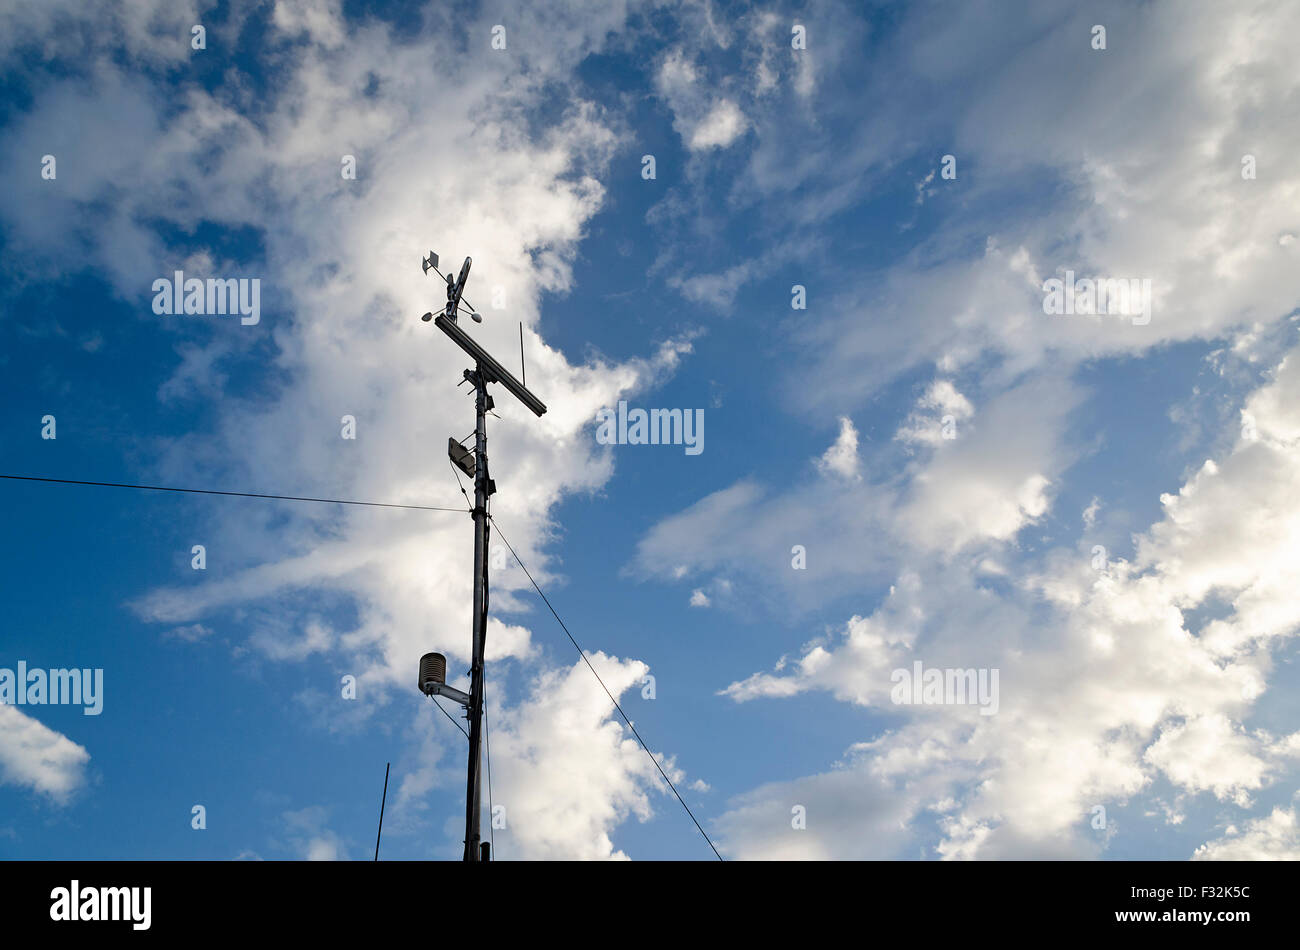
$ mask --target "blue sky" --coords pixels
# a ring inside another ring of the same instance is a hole
[[[442,287],[418,269],[426,251],[475,262],[467,293],[486,318],[469,330],[511,367],[523,324],[529,385],[551,408],[539,422],[501,391],[490,427],[496,518],[726,858],[1296,858],[1296,582],[1300,580],[1300,371],[1297,366],[1296,12],[1283,4],[712,4],[492,5],[146,2],[128,4],[16,3],[1,11],[0,234],[0,442],[6,474],[456,506],[461,496],[442,446],[473,427],[461,353],[418,315],[441,304]],[[0,707],[0,856],[362,859],[371,856],[385,762],[392,762],[383,854],[392,859],[460,856],[465,740],[413,685],[420,654],[439,649],[456,676],[468,668],[471,521],[458,513],[369,509],[3,481],[5,620],[0,626],[0,668],[103,668],[104,713],[57,705]],[[494,572],[488,685],[498,859],[713,857],[515,564]],[[598,444],[596,412],[618,404],[704,412],[704,447]],[[154,313],[153,282],[174,274],[260,281],[260,316]],[[890,677],[919,662],[931,669],[999,671],[997,713],[967,703],[899,704]],[[1044,282],[1075,275],[1150,282],[1147,312],[1046,313]]]

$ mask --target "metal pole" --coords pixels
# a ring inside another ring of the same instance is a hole
[[[381,812],[379,822],[374,860],[377,862],[379,858],[380,841],[382,834],[382,824],[386,802],[386,791],[388,782],[391,763],[386,763],[386,768],[383,792],[381,799]]]
[[[475,442],[475,507],[473,513],[475,528],[473,616],[473,634],[469,720],[469,758],[468,762],[466,827],[464,861],[477,862],[481,859],[480,844],[481,792],[480,775],[484,658],[487,612],[488,529],[487,520],[487,505],[489,485],[486,445],[486,415],[489,405],[486,381],[478,365],[472,378],[475,388],[476,421]]]
[[[421,689],[431,694],[452,695],[465,704],[470,725],[466,794],[466,828],[463,859],[468,863],[491,860],[489,845],[480,842],[481,796],[480,772],[484,694],[484,659],[489,597],[488,582],[488,549],[490,532],[487,507],[489,497],[497,490],[489,475],[486,447],[486,416],[495,406],[487,390],[488,381],[501,384],[538,417],[547,411],[546,406],[457,325],[457,313],[471,266],[471,259],[467,256],[457,279],[437,271],[438,256],[431,251],[422,262],[424,273],[433,268],[447,283],[447,302],[443,314],[434,319],[432,311],[422,315],[423,322],[432,321],[475,361],[475,369],[463,372],[475,389],[476,418],[474,459],[475,499],[472,515],[475,525],[472,662],[470,692],[467,696],[440,683],[433,684],[433,692],[426,688],[422,660],[421,669]],[[466,454],[453,438],[448,446],[452,463],[469,472]],[[521,326],[521,373],[523,355]]]

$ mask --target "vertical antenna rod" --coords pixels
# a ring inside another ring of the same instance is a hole
[[[382,834],[382,824],[386,799],[386,793],[391,763],[386,763],[386,768],[383,792],[381,800],[381,811],[379,821],[379,829],[377,835],[375,854],[374,860],[377,862],[379,858],[380,839]]]

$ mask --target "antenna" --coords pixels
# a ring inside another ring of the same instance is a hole
[[[379,858],[380,839],[382,834],[382,824],[386,799],[386,793],[391,763],[386,763],[386,767],[383,794],[381,800],[381,811],[379,821],[379,829],[377,835],[375,854],[374,860],[377,862]]]
[[[447,283],[447,302],[441,314],[425,313],[421,320],[432,321],[474,361],[474,369],[466,369],[463,375],[474,387],[476,422],[473,451],[449,437],[448,453],[454,465],[474,479],[474,581],[472,611],[473,636],[469,694],[446,685],[446,661],[444,655],[430,652],[420,659],[418,686],[428,696],[447,696],[465,707],[470,726],[466,794],[466,826],[463,861],[470,862],[490,861],[490,843],[481,841],[481,792],[480,771],[484,698],[484,660],[488,610],[488,502],[497,487],[489,475],[487,451],[486,415],[496,405],[487,391],[488,384],[498,383],[539,418],[548,410],[543,403],[458,325],[457,314],[473,261],[467,256],[456,280],[437,270],[438,256],[431,251],[422,263],[426,274],[432,269]],[[481,323],[481,318],[465,300],[472,318]],[[522,323],[520,327],[522,372]]]
[[[520,345],[521,367],[521,378],[524,385],[526,386],[526,370],[524,360],[523,333],[522,330],[522,321],[519,322]]]

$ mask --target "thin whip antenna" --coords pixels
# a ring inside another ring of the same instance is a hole
[[[377,836],[374,861],[378,862],[379,857],[380,839],[382,834],[382,825],[385,805],[386,803],[386,793],[391,763],[386,763],[386,767],[383,794],[381,801],[381,810],[379,822],[379,830]]]
[[[524,352],[522,326],[522,322],[520,321],[519,325],[521,364],[521,380],[523,385],[526,386],[526,372],[524,360]]]

